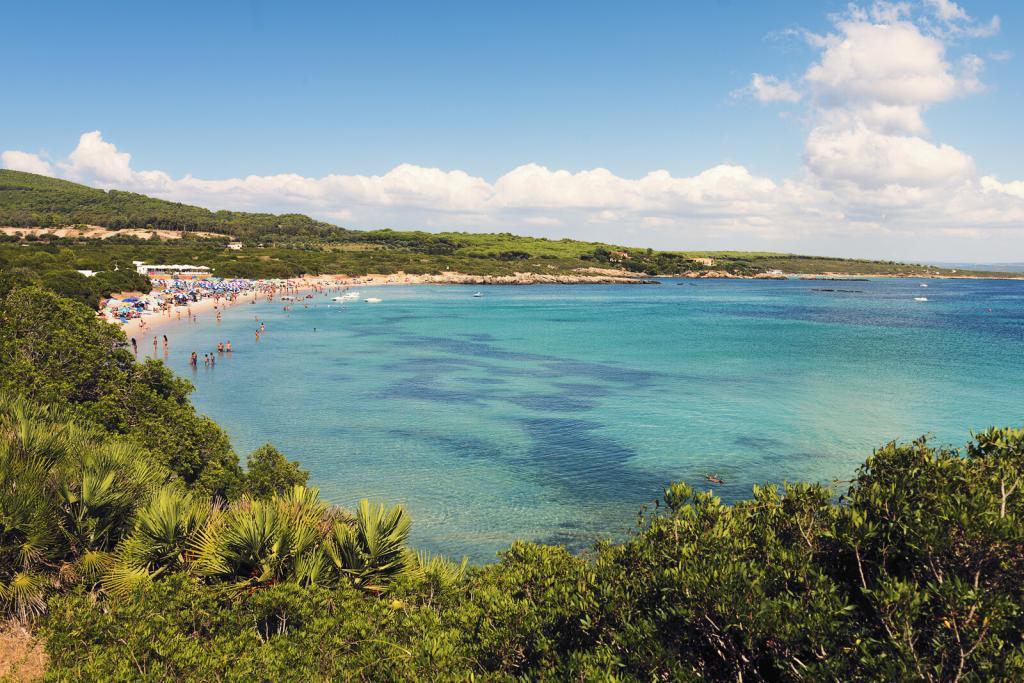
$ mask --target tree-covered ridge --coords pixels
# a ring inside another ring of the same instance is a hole
[[[39,272],[62,272],[56,291],[81,297],[92,286],[67,273],[72,262],[84,269],[103,270],[135,260],[194,263],[211,267],[217,275],[251,277],[287,277],[305,274],[432,273],[455,271],[477,275],[510,275],[517,272],[565,274],[588,268],[611,268],[654,275],[666,275],[713,270],[738,275],[752,275],[776,269],[791,273],[896,274],[908,275],[951,274],[947,270],[925,265],[760,252],[701,252],[665,251],[567,239],[546,239],[502,233],[478,233],[375,230],[361,231],[344,229],[298,214],[279,215],[210,210],[122,191],[104,191],[65,181],[17,171],[0,170],[0,226],[53,228],[77,224],[120,228],[165,229],[189,234],[199,231],[224,235],[223,239],[194,239],[171,243],[125,237],[97,241],[26,232],[19,236],[6,236],[9,247],[0,250],[0,267],[19,267],[26,261],[37,260],[24,266]],[[225,249],[228,239],[242,240],[246,247],[240,252]],[[13,247],[26,244],[45,255],[32,257]]]
[[[113,190],[105,191],[67,181],[19,171],[0,170],[0,225],[19,227],[49,227],[73,224],[96,225],[111,228],[150,228],[183,231],[203,231],[244,236],[274,233],[285,235],[324,235],[340,231],[338,227],[298,214],[280,215],[226,211],[212,211],[194,206],[157,199],[136,193]]]
[[[845,492],[813,484],[755,487],[751,499],[731,505],[684,482],[667,485],[660,504],[639,514],[636,530],[622,542],[603,542],[578,557],[559,547],[517,542],[490,565],[471,567],[412,551],[407,542],[411,521],[403,509],[365,502],[351,511],[323,502],[299,466],[268,445],[254,453],[244,473],[219,426],[195,414],[187,398],[190,387],[159,363],[133,364],[120,331],[99,321],[84,305],[9,280],[0,281],[0,613],[33,625],[45,638],[55,680],[569,680],[1021,680],[1024,676],[1024,429],[987,429],[960,451],[932,447],[925,441],[886,445],[868,457]]]

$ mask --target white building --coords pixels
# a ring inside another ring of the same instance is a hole
[[[243,244],[240,242],[230,242],[227,244],[227,248],[233,250],[240,250],[243,248]]]
[[[156,265],[148,265],[141,262],[134,262],[138,273],[150,277],[161,276],[208,277],[211,273],[209,267],[184,264]]]

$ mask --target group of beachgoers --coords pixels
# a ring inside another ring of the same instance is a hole
[[[159,337],[155,334],[152,339],[153,353],[154,357],[157,355],[159,343]],[[169,348],[169,340],[166,334],[162,335],[162,340],[164,355],[167,355]],[[133,351],[137,356],[138,352],[138,344],[135,337],[131,337],[130,342]]]
[[[213,315],[217,323],[221,323],[221,314],[224,309],[237,303],[280,300],[289,313],[297,302],[308,308],[316,294],[329,296],[333,293],[347,290],[350,284],[284,280],[220,280],[215,278],[192,280],[152,278],[153,290],[149,295],[110,300],[111,306],[104,312],[110,321],[123,323],[133,317],[161,315],[165,320],[175,317],[179,320],[186,318],[191,323],[198,323],[199,318],[192,306],[199,302],[212,300]],[[191,351],[189,363],[194,370],[201,364],[207,368],[215,367],[218,357],[232,353],[232,344],[229,340],[217,342],[215,351],[203,353],[201,359],[198,351]],[[137,356],[145,339],[148,326],[143,318],[136,323],[139,337],[131,336],[129,341],[132,352]],[[167,334],[153,335],[153,358],[158,357],[162,342],[163,358],[168,359],[170,343]],[[254,316],[256,322],[255,341],[259,342],[267,330],[265,322]],[[130,305],[131,311],[123,310],[125,305]]]
[[[175,315],[180,321],[184,313],[190,322],[198,322],[198,316],[192,311],[192,304],[212,300],[219,321],[220,310],[248,298],[252,304],[263,298],[271,302],[276,296],[293,298],[302,289],[322,290],[321,286],[293,280],[262,280],[207,278],[198,279],[151,278],[153,288],[150,293],[120,298],[111,298],[101,302],[101,314],[110,322],[124,324],[137,319],[139,329],[146,330],[146,317],[160,315],[169,319]]]
[[[215,366],[217,357],[226,353],[230,355],[232,352],[232,346],[230,340],[223,342],[218,342],[216,346],[216,352],[204,353],[202,361],[204,366],[210,368]],[[192,351],[190,357],[190,364],[193,368],[197,368],[199,361],[197,351]]]

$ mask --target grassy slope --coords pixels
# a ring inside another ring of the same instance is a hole
[[[700,268],[691,258],[710,257],[717,261],[712,268],[745,275],[777,269],[792,273],[881,274],[952,274],[950,270],[923,265],[758,252],[657,252],[595,242],[524,237],[510,234],[446,233],[347,230],[297,214],[277,215],[209,210],[126,192],[100,190],[70,182],[23,172],[0,170],[0,224],[19,227],[52,226],[81,223],[114,228],[159,228],[175,230],[203,230],[244,239],[249,247],[241,252],[227,252],[219,241],[198,241],[176,245],[109,241],[100,245],[83,241],[62,243],[70,252],[34,255],[27,267],[80,268],[102,269],[134,260],[192,262],[210,266],[223,275],[280,276],[304,273],[437,272],[451,269],[476,274],[509,274],[515,272],[565,273],[581,267],[626,267],[664,275]],[[0,248],[0,265],[25,265],[26,254]],[[602,249],[610,252],[629,251],[629,259],[594,259],[589,256]]]

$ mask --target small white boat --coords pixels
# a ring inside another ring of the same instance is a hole
[[[480,298],[484,296],[483,293],[478,291],[472,295],[475,298]]]
[[[914,300],[920,302],[924,302],[928,301],[928,298],[926,297],[915,297]]]
[[[366,304],[367,303],[378,303],[382,301],[382,299],[374,297],[370,297],[365,299]]]
[[[927,288],[929,285],[925,283],[921,283],[920,286],[921,287]]]

